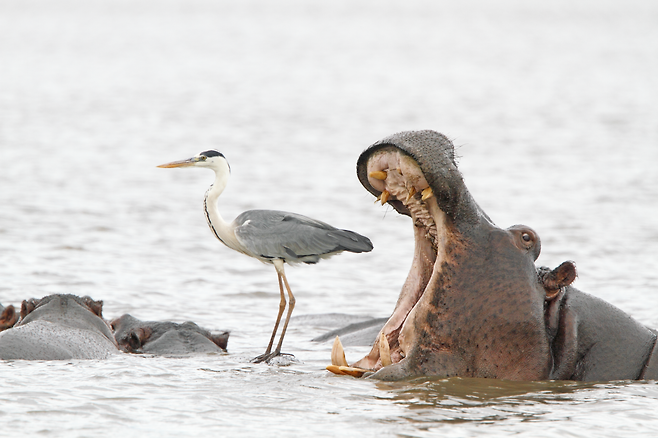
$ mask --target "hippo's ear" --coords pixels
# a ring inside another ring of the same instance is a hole
[[[84,303],[89,309],[91,311],[95,314],[100,318],[102,319],[102,312],[103,302],[102,300],[96,301],[92,299],[92,298],[88,296],[85,296],[82,298]]]
[[[0,316],[0,331],[8,329],[14,326],[18,319],[18,315],[13,305],[8,305],[2,312]]]
[[[230,333],[229,331],[225,331],[225,332],[218,334],[211,334],[210,336],[210,340],[223,350],[227,350],[227,345]]]
[[[547,268],[540,269],[539,275],[539,279],[546,292],[546,300],[552,300],[557,297],[561,289],[571,284],[576,279],[577,275],[575,263],[572,261],[566,261],[552,271]]]
[[[24,300],[21,305],[21,310],[20,314],[22,320],[23,319],[30,313],[35,310],[36,307],[38,303],[39,302],[35,299],[33,298],[29,300]]]

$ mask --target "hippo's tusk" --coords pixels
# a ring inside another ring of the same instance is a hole
[[[424,201],[434,195],[431,187],[428,187],[422,191],[421,201],[422,200]]]
[[[332,349],[331,357],[331,361],[332,365],[339,366],[348,366],[345,356],[344,349],[340,340],[338,336],[336,336]]]
[[[359,368],[344,366],[340,366],[342,367],[339,367],[342,374],[344,374],[359,378],[363,376],[369,370],[366,370]]]
[[[336,336],[332,349],[331,357],[332,365],[327,366],[326,369],[334,374],[343,375],[348,375],[359,378],[363,376],[368,370],[348,366],[342,344],[338,336]]]
[[[327,370],[335,374],[341,375],[343,374],[340,370],[341,366],[331,364],[333,365],[327,365],[326,370]]]
[[[390,196],[390,192],[388,190],[384,190],[381,195],[381,204],[384,205],[388,200]]]
[[[387,177],[387,173],[384,171],[373,171],[369,173],[369,176],[375,179],[383,181],[384,179],[385,181]]]
[[[379,350],[382,367],[390,366],[392,362],[389,343],[384,333],[381,331],[378,343],[379,345]]]
[[[359,378],[369,371],[364,369],[346,366],[329,365],[325,368],[329,371],[335,374],[342,375],[348,375]]]
[[[415,186],[411,186],[409,189],[407,198],[406,199],[406,203],[408,203],[416,193],[416,191]]]

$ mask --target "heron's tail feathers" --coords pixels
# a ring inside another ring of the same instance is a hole
[[[338,230],[330,232],[336,240],[339,247],[338,250],[347,251],[355,253],[369,252],[374,248],[369,238],[349,230]]]

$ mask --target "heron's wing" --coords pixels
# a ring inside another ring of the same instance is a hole
[[[342,251],[361,252],[369,251],[373,248],[369,239],[351,231],[338,229],[328,224],[297,214],[278,211],[264,210],[252,210],[243,213],[235,219],[235,234],[239,242],[250,252],[252,256],[267,260],[279,258],[291,263],[299,262],[314,263],[320,259]]]

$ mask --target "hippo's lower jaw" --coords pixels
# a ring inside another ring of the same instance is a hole
[[[459,245],[458,239],[452,230],[446,215],[440,208],[434,195],[420,168],[414,159],[397,148],[391,146],[383,148],[372,154],[367,163],[368,179],[373,188],[381,192],[381,203],[390,202],[400,211],[408,212],[414,225],[415,250],[412,265],[399,297],[395,310],[383,328],[370,353],[360,360],[348,367],[339,341],[335,342],[332,354],[332,366],[328,370],[342,374],[360,376],[369,371],[377,371],[385,367],[393,365],[392,369],[403,368],[405,358],[414,344],[417,333],[415,329],[414,318],[419,303],[427,290],[432,290],[442,278],[442,270],[446,265],[449,252]]]

